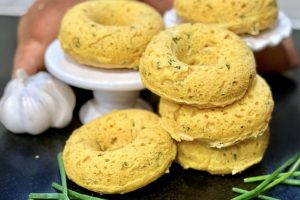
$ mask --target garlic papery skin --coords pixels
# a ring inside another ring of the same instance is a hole
[[[66,84],[56,79],[47,72],[40,72],[29,77],[23,69],[19,69],[16,73],[16,78],[10,80],[5,88],[4,93],[0,101],[0,121],[8,130],[14,133],[27,133],[35,135],[39,134],[51,127],[56,128],[62,128],[68,125],[72,119],[76,100],[73,90]]]

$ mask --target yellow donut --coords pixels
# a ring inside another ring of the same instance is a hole
[[[63,18],[59,34],[59,40],[64,51],[78,63],[101,68],[130,68],[137,69],[139,64],[139,60],[147,45],[153,36],[163,29],[163,22],[162,18],[158,12],[149,6],[143,3],[133,1],[115,0],[98,0],[94,1],[87,1],[79,4],[70,9]]]
[[[257,35],[262,30],[270,28],[276,23],[277,18],[278,14],[278,10],[276,0],[255,0],[257,1],[249,0],[208,0],[201,0],[203,1],[195,0],[175,0],[174,6],[178,15],[188,22],[198,22],[212,24],[218,24],[229,29],[238,34],[248,33],[253,35]]]
[[[242,98],[256,74],[254,55],[244,42],[236,35],[228,30],[211,25],[199,24],[183,24],[161,32],[152,39],[142,57],[140,63],[140,73],[144,85],[154,93],[164,98],[178,102],[193,105],[201,108],[222,107],[232,103]]]
[[[220,149],[207,147],[199,141],[185,142],[179,142],[177,148],[178,146],[178,152],[176,160],[184,169],[192,168],[198,170],[206,171],[212,174],[235,174],[240,172],[246,169],[255,164],[259,163],[262,159],[265,151],[268,145],[269,137],[268,129],[264,134],[259,137],[246,140],[232,146]]]
[[[159,117],[151,112],[133,109],[128,110],[114,111],[83,126],[77,130],[71,135],[66,144],[63,153],[63,159],[67,176],[77,184],[92,191],[105,194],[120,193],[126,193],[142,187],[157,179],[167,171],[176,155],[176,145],[167,132],[157,125],[159,122]]]
[[[162,119],[161,122],[162,126],[170,133],[172,137],[178,141],[183,140],[191,141],[194,140],[198,140],[206,143],[208,146],[220,148],[228,146],[250,137],[255,137],[262,133],[267,129],[273,109],[274,104],[269,86],[268,87],[267,83],[258,75],[249,90],[243,99],[223,108],[201,109],[186,105],[182,105],[165,99],[161,99],[159,110]]]

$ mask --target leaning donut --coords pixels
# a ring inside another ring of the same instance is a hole
[[[217,24],[224,27],[229,29],[237,34],[241,34],[248,33],[253,35],[257,35],[261,31],[272,27],[276,23],[278,14],[278,10],[276,0],[258,0],[254,1],[244,0],[235,1],[213,0],[208,1],[190,0],[175,0],[174,5],[177,14],[181,17],[188,22],[198,22],[210,24]]]
[[[94,1],[87,1],[79,4],[70,9],[63,18],[59,34],[59,38],[61,45],[65,52],[78,63],[96,67],[107,68],[130,68],[137,69],[139,64],[139,60],[147,45],[153,36],[163,29],[163,23],[162,18],[159,13],[149,6],[143,3],[133,1],[115,0],[98,0]]]
[[[153,38],[147,47],[141,59],[140,66],[140,73],[144,85],[154,93],[164,98],[178,102],[193,105],[200,108],[223,107],[236,101],[242,98],[250,85],[256,73],[254,55],[247,46],[238,36],[228,30],[211,25],[199,24],[183,24],[161,32]]]
[[[162,119],[161,122],[162,126],[170,133],[173,138],[179,141],[184,140],[190,141],[197,140],[202,142],[211,147],[221,148],[232,145],[242,140],[253,137],[257,137],[267,129],[273,109],[274,104],[271,91],[266,82],[258,75],[246,94],[241,100],[223,108],[201,109],[191,106],[185,105],[181,105],[177,103],[162,99],[160,103],[159,110]]]
[[[151,112],[134,109],[129,110],[114,111],[83,126],[77,130],[71,135],[66,144],[63,153],[63,159],[67,176],[77,184],[92,191],[105,194],[120,193],[124,193],[132,191],[144,186],[162,176],[169,168],[176,155],[176,145],[166,131],[157,125],[159,122],[159,117]]]

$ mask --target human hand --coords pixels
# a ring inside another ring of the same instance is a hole
[[[66,10],[83,0],[37,0],[24,16],[21,17],[18,27],[17,34],[17,47],[14,58],[13,71],[13,77],[17,69],[21,68],[25,69],[28,74],[33,74],[43,69],[44,63],[44,54],[46,49],[51,42],[57,37],[61,20]]]
[[[148,4],[155,8],[157,10],[162,14],[167,10],[172,8],[173,4],[173,0],[142,0],[143,2]]]

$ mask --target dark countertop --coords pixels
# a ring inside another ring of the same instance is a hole
[[[252,175],[259,175],[271,172],[291,156],[300,151],[300,69],[298,68],[283,75],[275,74],[264,74],[272,89],[276,105],[270,126],[271,132],[271,138],[269,147],[262,162],[257,165],[252,167],[241,174],[233,176],[212,176],[207,173],[191,170],[183,170],[178,164],[173,164],[170,170],[171,173],[165,175],[153,183],[143,188],[131,193],[124,195],[104,196],[110,199],[194,199],[216,200],[228,199],[234,196],[234,193],[230,191],[233,186],[249,189],[254,185],[242,183],[242,178]],[[0,123],[0,200],[21,200],[27,199],[29,192],[54,192],[50,185],[54,181],[59,182],[59,174],[56,159],[57,152],[61,152],[65,141],[73,130],[81,125],[78,119],[78,109],[85,101],[91,97],[91,93],[85,90],[75,89],[77,97],[77,105],[74,113],[74,118],[69,126],[63,129],[50,129],[43,134],[38,136],[22,135],[16,135],[9,132]],[[0,93],[1,97],[6,83],[10,78],[13,55],[16,46],[15,33],[18,18],[14,17],[6,17],[0,16]],[[300,188],[288,186],[280,186],[267,193],[278,198],[295,200],[300,198]],[[299,53],[300,51],[300,31],[294,31],[293,36]],[[70,187],[76,190],[84,191],[73,183],[69,183]],[[37,154],[40,158],[35,158]]]

